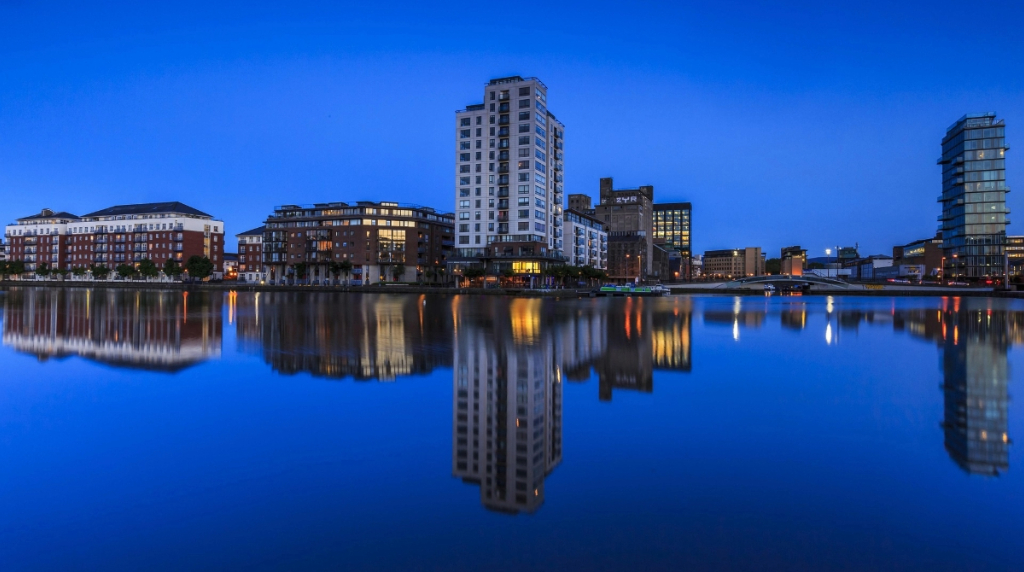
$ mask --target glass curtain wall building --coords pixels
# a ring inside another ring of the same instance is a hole
[[[996,120],[996,113],[983,113],[964,116],[948,128],[942,143],[942,157],[937,161],[942,167],[942,194],[938,199],[942,204],[942,213],[939,217],[944,251],[943,273],[953,278],[976,279],[1004,275],[1007,217],[1005,171],[1005,154],[1008,148],[1005,142],[1004,120]]]

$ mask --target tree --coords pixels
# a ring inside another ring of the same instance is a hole
[[[84,268],[80,267],[76,267],[71,270],[72,275],[79,278],[85,275],[87,270]]]
[[[185,270],[189,275],[191,280],[202,280],[212,275],[214,268],[213,264],[207,257],[196,255],[192,255],[185,264]]]
[[[152,260],[146,258],[139,262],[138,272],[145,278],[153,278],[159,276],[159,269]]]
[[[347,285],[348,281],[348,277],[352,270],[353,265],[351,261],[347,260],[342,260],[339,264],[339,269],[342,274],[345,278]]]
[[[9,273],[9,262],[0,260],[0,278],[6,279]]]
[[[406,268],[404,264],[398,264],[391,267],[391,273],[393,278],[396,282],[404,275]]]
[[[430,266],[424,272],[424,276],[429,280],[427,281],[433,282],[437,274],[434,267]]]
[[[183,272],[182,268],[175,259],[169,259],[164,263],[163,268],[164,274],[169,277],[178,278]]]
[[[307,272],[307,266],[304,262],[300,262],[293,265],[294,270],[296,278],[300,280],[304,280],[306,276]]]
[[[781,273],[781,260],[777,258],[766,259],[764,268],[766,274],[773,275],[777,275]]]
[[[483,268],[469,267],[471,268],[466,268],[463,272],[463,277],[471,282],[475,279],[485,276],[486,272]]]
[[[102,264],[98,266],[91,266],[90,269],[94,278],[98,279],[103,280],[107,278],[111,272],[109,268]]]
[[[17,260],[8,263],[8,267],[7,270],[10,275],[18,276],[25,273],[25,264],[22,260]]]
[[[332,275],[336,278],[340,275],[341,264],[335,261],[331,261],[328,265],[329,270]]]
[[[437,274],[440,282],[443,284],[445,283],[444,278],[445,273],[446,275],[446,270],[444,266],[437,268]]]
[[[127,278],[134,275],[136,271],[134,267],[130,265],[122,263],[115,268],[115,272],[122,278]]]
[[[52,270],[52,273],[56,274],[60,276],[62,280],[65,279],[70,272],[70,270],[57,268],[57,269]]]
[[[36,274],[42,277],[47,277],[51,272],[50,267],[45,263],[40,263],[37,267],[35,271]]]

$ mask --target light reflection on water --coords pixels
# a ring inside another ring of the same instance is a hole
[[[787,369],[858,384],[857,359],[865,372],[891,376],[891,380],[933,379],[942,394],[941,418],[935,418],[934,446],[941,442],[949,461],[974,480],[1008,474],[1013,443],[1010,425],[1010,349],[1024,341],[1024,306],[1017,302],[983,299],[731,298],[689,297],[557,300],[480,296],[388,296],[282,292],[173,292],[33,288],[9,290],[3,297],[3,346],[38,358],[37,371],[45,371],[47,360],[76,356],[114,368],[137,369],[149,376],[189,373],[231,354],[259,359],[261,366],[244,360],[238,375],[307,375],[322,379],[400,382],[451,371],[450,474],[479,493],[479,503],[490,512],[544,514],[547,478],[572,460],[570,399],[582,396],[570,387],[591,383],[589,412],[578,424],[607,416],[614,396],[655,394],[655,383],[694,384],[713,392],[718,379],[779,377]],[[935,345],[941,369],[886,353],[886,344],[903,335]],[[686,435],[673,435],[674,418],[666,418],[664,435],[634,435],[635,439],[662,439],[667,447],[684,446]],[[742,434],[743,417],[707,419],[725,425]],[[745,347],[768,348],[755,359],[743,352]],[[827,361],[843,358],[844,367]],[[723,332],[731,345],[720,345]]]

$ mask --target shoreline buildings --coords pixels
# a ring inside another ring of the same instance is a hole
[[[427,207],[389,202],[360,201],[353,204],[342,202],[278,206],[266,220],[261,247],[264,271],[271,284],[286,281],[307,281],[318,284],[341,280],[335,266],[346,261],[352,265],[349,283],[356,285],[384,282],[413,282],[426,278],[428,282],[439,269],[444,269],[453,246],[453,216]]]
[[[1003,120],[996,120],[996,113],[966,114],[948,128],[942,140],[942,155],[937,163],[942,166],[942,193],[938,199],[942,206],[942,213],[939,217],[944,250],[943,275],[955,278],[977,279],[1005,275],[1006,231],[1008,210],[1005,201],[1005,194],[1009,191],[1005,183],[1005,125]]]
[[[264,225],[236,235],[238,243],[238,279],[245,282],[264,282],[267,278],[267,273],[263,261],[263,237],[266,227]]]
[[[519,276],[539,276],[545,266],[563,263],[563,205],[564,127],[547,108],[548,88],[538,78],[509,77],[491,79],[484,87],[483,101],[456,112],[454,133],[456,229],[456,247],[449,265],[455,274],[469,267],[483,267],[492,275],[510,271]]]
[[[765,259],[760,247],[746,247],[748,248],[705,251],[703,258],[703,271],[705,276],[709,277],[732,278],[738,278],[763,275]]]
[[[93,265],[102,265],[112,268],[121,264],[134,265],[147,258],[159,267],[170,259],[183,264],[193,255],[205,256],[218,268],[223,261],[224,241],[224,223],[203,212],[180,202],[163,202],[114,206],[80,216],[43,208],[39,214],[19,218],[4,230],[10,245],[9,260],[25,262],[27,272],[35,271],[43,262],[53,269],[70,270],[76,268],[86,269]]]

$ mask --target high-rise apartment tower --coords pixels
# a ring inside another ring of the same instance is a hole
[[[543,265],[562,262],[563,172],[564,127],[547,108],[547,87],[538,79],[514,76],[490,80],[484,87],[484,102],[456,112],[455,125],[455,166],[456,250],[452,262],[455,270],[469,265],[484,266],[495,273],[510,270],[521,275],[538,275]]]

